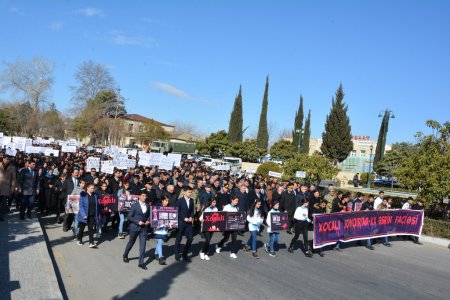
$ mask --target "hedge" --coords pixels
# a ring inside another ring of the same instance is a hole
[[[450,239],[450,222],[448,221],[444,221],[431,219],[429,218],[425,218],[424,220],[424,224],[422,232],[422,234],[429,236],[443,238]]]

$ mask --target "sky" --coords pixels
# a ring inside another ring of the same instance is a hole
[[[0,74],[8,63],[13,63],[20,57],[28,61],[37,56],[44,57],[55,63],[54,80],[49,99],[68,116],[74,116],[70,86],[78,85],[73,76],[83,62],[91,60],[107,67],[118,84],[125,99],[128,113],[136,113],[169,124],[177,122],[194,125],[205,134],[228,128],[235,97],[242,84],[244,128],[248,126],[245,137],[256,137],[266,77],[269,76],[268,120],[272,143],[284,129],[292,130],[300,96],[304,98],[305,115],[311,110],[311,138],[321,137],[327,115],[330,111],[332,98],[342,82],[353,135],[364,135],[376,140],[381,124],[380,111],[391,110],[396,117],[389,122],[388,144],[404,141],[415,142],[415,132],[432,133],[425,125],[426,120],[432,119],[442,123],[450,119],[450,1],[379,0],[375,1],[264,1],[202,1],[196,0],[186,1],[49,1],[14,1],[0,0]],[[11,99],[8,91],[2,91],[0,100],[7,101]]]

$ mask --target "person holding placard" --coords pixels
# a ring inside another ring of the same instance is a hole
[[[275,231],[272,231],[271,224],[271,215],[274,211],[276,213],[280,212],[279,209],[279,202],[275,200],[272,204],[272,209],[268,212],[266,220],[266,222],[268,226],[267,231],[269,234],[269,242],[264,244],[265,250],[265,251],[269,253],[270,256],[275,257],[276,257],[276,253],[274,248],[276,243],[277,244],[279,239],[280,233]]]
[[[154,238],[155,238],[157,243],[155,249],[155,256],[158,260],[160,265],[166,265],[166,261],[163,254],[163,241],[167,239],[168,237],[168,226],[164,224],[155,228],[154,234]],[[169,205],[169,199],[167,196],[163,195],[161,200],[163,208],[164,207],[168,207]]]
[[[296,209],[294,214],[295,224],[295,234],[293,238],[290,243],[288,250],[290,253],[294,253],[294,246],[301,233],[303,235],[303,239],[304,251],[306,257],[312,257],[312,253],[309,249],[308,236],[308,223],[312,221],[308,217],[308,213],[309,199],[305,198],[300,201],[299,205]]]
[[[257,259],[259,259],[257,252],[257,235],[262,224],[264,220],[263,218],[262,203],[261,199],[257,199],[252,205],[247,215],[248,227],[251,234],[249,239],[247,243],[244,247],[244,251],[248,252],[251,248],[252,252],[252,256]]]
[[[237,247],[236,243],[237,237],[237,231],[226,231],[223,233],[223,237],[219,242],[216,247],[216,253],[220,253],[223,246],[229,239],[231,235],[232,240],[231,243],[230,257],[234,259],[238,258],[237,257],[236,252],[237,254]],[[224,212],[237,212],[239,211],[238,206],[239,198],[236,194],[235,196],[231,197],[231,203],[225,206],[223,209]]]
[[[205,231],[204,234],[205,242],[200,253],[200,258],[203,260],[210,260],[209,256],[208,256],[210,244],[211,239],[213,235],[213,232],[207,231]],[[218,210],[216,206],[216,200],[214,199],[209,199],[207,205],[207,206],[203,211],[199,219],[203,224],[203,213],[206,212],[217,212]]]

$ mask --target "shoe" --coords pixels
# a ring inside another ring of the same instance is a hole
[[[288,252],[293,253],[294,251],[295,250],[291,247],[289,247],[288,250]]]
[[[124,239],[125,238],[124,233],[123,235],[122,233],[118,235],[119,240],[120,239]]]
[[[312,258],[313,256],[312,252],[308,250],[308,251],[305,252],[305,256],[308,257]]]
[[[424,245],[419,241],[414,241],[415,244],[420,245]]]
[[[220,253],[221,251],[221,247],[219,247],[217,246],[215,251],[216,253]]]
[[[76,237],[74,237],[73,241],[78,241],[78,238]]]
[[[205,260],[205,254],[201,252],[200,253],[200,258],[201,260]]]
[[[62,224],[63,223],[62,220],[58,220],[57,223],[58,224]]]
[[[251,248],[247,245],[244,245],[243,250],[246,252],[248,252],[250,249]]]
[[[94,243],[90,243],[89,246],[89,248],[97,248],[97,245]]]
[[[374,246],[370,245],[372,246],[366,246],[367,249],[371,250],[375,250]]]
[[[179,262],[181,261],[180,256],[181,255],[177,254],[175,255],[175,259],[178,263]]]
[[[286,233],[291,235],[292,233],[292,231],[291,230],[287,230]]]
[[[230,256],[230,258],[237,259],[237,255],[235,253],[231,253]]]
[[[393,245],[389,243],[384,243],[383,245],[387,247],[391,247]]]
[[[259,259],[259,257],[257,253],[255,252],[252,253],[253,258],[258,259]]]
[[[144,270],[145,270],[149,269],[144,265],[146,264],[139,264],[138,267]]]
[[[319,252],[319,256],[322,257],[326,256],[325,255],[323,252]]]
[[[205,253],[204,258],[207,262],[208,261],[210,260],[209,256],[206,254]]]
[[[275,252],[269,252],[269,256],[274,257],[276,257],[277,256]]]
[[[269,247],[267,243],[265,243],[264,246],[265,251],[268,253],[270,252],[269,249]]]
[[[164,258],[162,257],[160,258],[159,259],[159,265],[166,265],[166,262]]]
[[[127,257],[123,257],[123,262],[125,263],[129,263],[129,259]]]
[[[83,242],[79,241],[78,240],[77,245],[83,245]]]
[[[155,253],[154,255],[154,259],[159,259],[159,255]]]
[[[191,259],[186,255],[187,256],[183,256],[183,261],[186,261],[184,262],[190,263],[191,261]]]

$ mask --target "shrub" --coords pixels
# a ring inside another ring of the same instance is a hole
[[[424,224],[422,232],[425,235],[442,238],[450,239],[450,222],[446,221],[436,220],[428,218],[424,218]]]
[[[268,176],[269,171],[281,173],[282,171],[281,167],[276,163],[272,162],[267,162],[262,164],[257,168],[257,169],[256,173],[265,177],[269,177]]]

